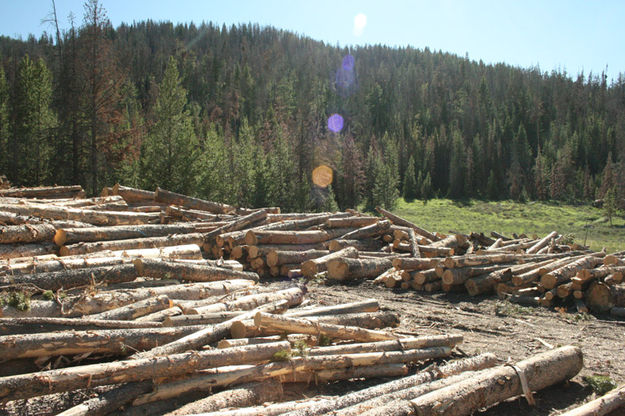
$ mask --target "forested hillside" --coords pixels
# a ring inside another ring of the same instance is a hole
[[[414,198],[428,198],[437,195],[454,198],[587,200],[598,197],[625,197],[625,76],[609,83],[605,74],[544,73],[538,68],[523,69],[502,64],[490,65],[438,51],[376,46],[341,48],[277,29],[250,24],[223,28],[209,23],[199,26],[147,21],[111,27],[101,3],[89,0],[85,5],[83,20],[50,36],[22,40],[0,37],[0,169],[14,185],[81,184],[93,193],[115,182],[151,189],[157,185],[170,190],[244,206],[280,206],[285,210],[326,209],[352,207],[360,203],[391,205],[398,195]],[[313,183],[312,172],[320,164],[333,168],[332,187],[322,189]]]

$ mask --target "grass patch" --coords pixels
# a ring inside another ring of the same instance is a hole
[[[594,375],[592,376],[584,376],[583,381],[588,384],[596,395],[601,396],[612,390],[618,386],[610,377],[602,375]]]
[[[505,301],[498,301],[495,305],[495,314],[498,316],[513,316],[532,315],[535,313],[534,308],[530,307],[523,306],[509,302]]]
[[[487,235],[494,231],[510,236],[514,233],[541,237],[555,230],[561,234],[566,234],[568,241],[574,240],[578,244],[586,245],[597,251],[605,247],[609,253],[624,250],[623,233],[625,229],[625,220],[620,217],[614,217],[612,227],[603,216],[602,210],[588,205],[571,205],[555,203],[537,202],[521,203],[510,201],[490,201],[470,200],[459,202],[446,199],[433,199],[424,204],[421,200],[408,203],[400,198],[394,213],[432,232],[448,233],[454,231],[469,234],[473,232],[482,232]]]

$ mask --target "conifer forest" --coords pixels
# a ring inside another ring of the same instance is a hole
[[[286,31],[250,24],[227,27],[210,23],[177,25],[147,20],[111,27],[103,2],[88,0],[70,27],[57,27],[52,20],[48,34],[24,39],[0,37],[0,170],[13,184],[22,186],[80,184],[91,194],[99,194],[102,187],[116,182],[145,189],[162,188],[207,199],[245,207],[279,206],[285,211],[325,210],[354,207],[392,206],[397,197],[425,199],[434,197],[530,200],[588,201],[608,195],[622,202],[625,197],[625,78],[622,73],[611,81],[604,73],[543,72],[540,68],[522,68],[501,64],[492,65],[440,51],[380,46],[337,47]],[[325,169],[321,186],[312,173],[321,166]]]

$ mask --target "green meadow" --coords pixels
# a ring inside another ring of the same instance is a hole
[[[482,232],[488,236],[492,230],[511,237],[512,233],[543,236],[554,230],[562,234],[571,234],[576,243],[587,245],[594,250],[600,250],[605,247],[608,253],[625,250],[625,221],[622,215],[613,216],[612,227],[601,209],[595,208],[590,205],[570,205],[548,202],[537,202],[521,203],[510,201],[487,202],[478,200],[456,201],[445,199],[435,199],[424,202],[419,200],[409,203],[400,198],[393,212],[432,232],[448,233],[454,231],[468,234],[472,232]]]

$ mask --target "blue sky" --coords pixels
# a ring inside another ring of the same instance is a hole
[[[574,78],[579,72],[599,74],[608,67],[607,73],[611,79],[625,70],[625,1],[621,0],[470,0],[444,0],[438,1],[412,0],[361,1],[293,0],[101,0],[114,26],[122,23],[150,19],[158,21],[187,22],[213,21],[218,24],[258,23],[292,31],[334,45],[384,44],[390,46],[411,46],[453,53],[489,63],[501,62],[526,68],[538,65],[542,71],[565,70]],[[51,0],[0,0],[0,34],[14,37],[53,31],[50,25],[40,23],[51,10]],[[68,28],[67,17],[72,11],[78,24],[82,22],[83,0],[56,0],[61,26]]]

